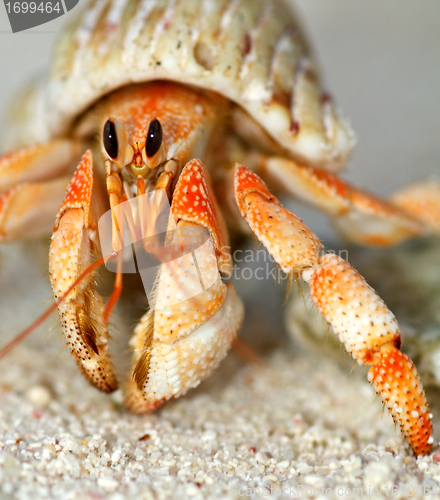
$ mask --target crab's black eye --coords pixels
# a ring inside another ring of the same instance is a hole
[[[162,127],[159,121],[155,118],[150,124],[146,138],[146,142],[145,149],[148,158],[154,156],[159,149],[162,143],[163,135]]]
[[[104,126],[103,137],[103,141],[105,149],[108,154],[111,158],[116,159],[118,155],[118,143],[116,134],[116,130],[114,122],[112,120],[108,120]]]

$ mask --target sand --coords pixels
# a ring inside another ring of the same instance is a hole
[[[119,391],[110,396],[99,393],[83,379],[63,344],[56,321],[45,325],[0,363],[0,498],[121,499],[129,498],[146,499],[187,498],[202,499],[265,498],[271,495],[280,498],[303,496],[314,498],[398,497],[434,495],[440,486],[440,456],[435,454],[438,440],[431,456],[415,458],[366,380],[365,369],[356,366],[353,370],[321,354],[308,353],[288,337],[282,325],[282,315],[288,313],[288,306],[280,307],[285,290],[273,282],[240,281],[237,285],[246,300],[248,319],[243,336],[262,356],[266,365],[264,371],[246,364],[235,354],[231,353],[213,376],[183,398],[169,403],[156,413],[141,417],[128,414],[121,405],[122,396]],[[42,300],[51,295],[43,267],[36,265],[43,260],[46,243],[25,250],[21,245],[3,251],[2,283],[10,283],[9,291],[2,293],[2,339],[8,338],[44,308]],[[127,320],[126,315],[138,306],[132,296],[130,300],[123,300],[117,316],[114,349],[117,361],[125,367],[125,335],[135,318]],[[430,391],[435,427],[440,428],[436,392]],[[22,280],[12,279],[20,262]],[[30,285],[36,292],[31,298],[26,294]],[[139,293],[139,306],[144,301]]]

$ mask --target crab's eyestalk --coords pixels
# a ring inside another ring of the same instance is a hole
[[[132,161],[134,151],[132,147],[129,143],[129,139],[128,134],[124,126],[119,121],[114,118],[109,118],[104,125],[102,139],[103,152],[120,170]]]
[[[145,139],[145,144],[143,148],[139,143],[135,143],[138,150],[135,154],[131,163],[131,170],[135,176],[145,176],[153,169],[163,163],[166,159],[166,154],[163,145],[163,131],[161,123],[158,119],[153,119],[150,123]]]
[[[162,127],[158,119],[154,119],[150,124],[146,138],[145,151],[148,158],[152,158],[159,150],[162,144],[163,140],[163,132]]]
[[[108,120],[105,124],[103,134],[103,141],[104,147],[107,153],[113,160],[117,158],[119,150],[118,145],[116,134],[116,128],[114,123],[112,120]]]

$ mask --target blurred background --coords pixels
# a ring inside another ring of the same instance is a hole
[[[300,12],[322,68],[327,88],[352,124],[357,134],[358,143],[345,176],[352,182],[384,195],[410,180],[440,173],[440,2],[433,0],[389,0],[382,2],[367,0],[296,0],[294,4]],[[3,114],[15,88],[47,67],[56,34],[66,20],[67,15],[27,32],[12,34],[6,14],[3,2],[0,9],[0,118]],[[326,241],[335,237],[324,217],[297,206],[294,207]],[[1,127],[7,126],[1,118]],[[75,15],[76,8],[69,13]]]

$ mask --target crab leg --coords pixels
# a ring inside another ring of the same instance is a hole
[[[193,160],[184,167],[174,191],[170,219],[168,244],[165,248],[173,254],[173,259],[168,259],[162,264],[157,278],[155,300],[136,328],[132,344],[134,348],[133,377],[128,383],[126,403],[129,409],[137,413],[152,411],[166,401],[184,394],[212,372],[225,356],[235,338],[243,317],[243,306],[232,285],[224,285],[220,272],[229,273],[231,264],[225,228],[212,191],[207,172],[199,160]]]
[[[14,151],[0,157],[0,241],[10,241],[25,237],[32,237],[50,234],[57,211],[62,201],[70,179],[67,175],[74,162],[79,159],[79,143],[63,140],[57,140],[52,142]]]
[[[66,196],[57,214],[50,250],[49,266],[51,282],[56,300],[65,294],[85,268],[89,266],[96,245],[97,233],[92,205],[93,167],[91,152],[87,151],[82,158],[68,189]],[[104,307],[102,299],[93,287],[93,275],[89,275],[80,282],[59,306],[59,313],[62,326],[67,342],[81,369],[90,382],[101,390],[108,392],[112,391],[118,386],[108,352],[108,331],[103,319]]]
[[[421,221],[435,233],[440,234],[440,180],[436,179],[430,179],[413,183],[392,194],[391,198],[391,202],[396,206],[410,214],[414,217]]]
[[[440,182],[434,181],[419,184],[417,189],[404,190],[387,202],[376,197],[345,182],[332,173],[299,164],[289,159],[274,157],[260,157],[257,162],[256,171],[274,186],[322,210],[333,217],[336,227],[351,240],[363,244],[385,246],[397,244],[406,239],[440,232]]]
[[[21,184],[6,191],[0,197],[0,241],[13,241],[17,239],[36,237],[50,234],[57,211],[65,195],[66,189],[69,183],[69,177],[62,177],[51,181],[26,184]]]
[[[309,283],[312,299],[353,357],[361,364],[371,365],[368,377],[416,454],[428,454],[433,442],[432,428],[428,405],[420,379],[412,361],[400,351],[400,333],[396,319],[376,293],[354,269],[341,258],[331,254],[321,255],[321,245],[317,237],[294,214],[283,208],[277,199],[271,194],[258,176],[243,166],[235,166],[235,195],[239,210],[255,235],[265,246],[286,273],[299,273],[305,281]]]
[[[72,167],[72,163],[77,162],[80,156],[80,145],[78,142],[66,140],[54,140],[54,141],[12,151],[0,157],[0,193],[20,183],[26,183],[50,179],[68,174]]]

